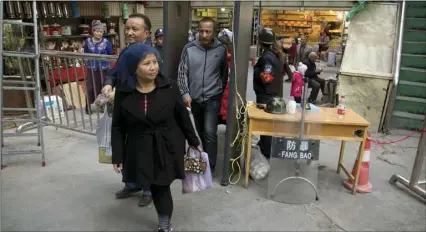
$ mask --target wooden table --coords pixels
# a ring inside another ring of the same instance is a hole
[[[342,141],[337,169],[337,173],[340,173],[340,168],[344,171],[353,184],[352,194],[356,193],[355,188],[359,179],[359,172],[363,157],[365,140],[366,140],[368,128],[370,123],[351,109],[346,109],[346,114],[343,119],[337,118],[337,108],[325,108],[319,107],[319,109],[312,111],[306,111],[305,120],[304,139],[327,140],[337,140]],[[253,103],[248,106],[248,134],[247,151],[245,159],[246,162],[245,167],[250,167],[251,155],[251,139],[253,135],[260,135],[298,138],[300,135],[300,128],[301,112],[298,111],[295,115],[287,114],[279,115],[266,113],[263,109],[258,109]],[[343,164],[343,160],[345,145],[345,141],[353,141],[361,143],[358,152],[356,164],[356,172],[354,177]],[[249,176],[249,168],[245,168],[245,188],[248,188]]]

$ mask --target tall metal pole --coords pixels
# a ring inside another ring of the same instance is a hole
[[[229,174],[230,156],[236,156],[238,152],[235,147],[231,148],[231,144],[237,134],[237,123],[239,123],[236,118],[237,113],[235,107],[236,92],[237,90],[241,97],[245,102],[246,96],[247,82],[251,40],[252,25],[253,13],[245,13],[248,12],[253,12],[253,2],[249,1],[236,1],[234,5],[233,36],[233,45],[234,47],[232,56],[230,85],[229,89],[227,121],[225,145],[223,169],[221,185],[225,186],[229,184]],[[247,138],[249,143],[251,138]]]
[[[390,129],[390,125],[393,112],[396,98],[396,93],[399,80],[401,64],[402,49],[403,45],[403,40],[405,21],[406,1],[404,0],[399,4],[400,14],[399,12],[400,18],[400,20],[398,24],[399,28],[398,29],[398,35],[397,48],[395,56],[396,56],[394,70],[394,75],[392,88],[389,96],[389,100],[387,104],[387,108],[385,113],[386,115],[384,121],[383,129],[384,131],[388,131]]]
[[[419,143],[415,160],[410,179],[410,184],[408,185],[412,188],[416,185],[418,184],[420,175],[421,173],[422,165],[424,162],[425,157],[426,153],[425,147],[426,141],[426,136],[424,135],[426,130],[426,114],[425,116],[423,130],[419,140]]]
[[[0,26],[0,36],[1,40],[0,45],[0,158],[2,162],[3,157],[2,152],[2,148],[4,144],[3,139],[3,126],[2,119],[4,119],[3,114],[3,82],[4,78],[3,73],[3,65],[4,61],[3,54],[3,27],[4,11],[3,2],[1,2],[0,5],[0,21],[1,19]],[[3,162],[0,164],[3,165]]]
[[[187,1],[163,1],[164,9],[163,13],[164,23],[164,54],[168,54],[163,58],[163,74],[169,78],[177,81],[177,72],[180,61],[181,54],[184,47],[188,42],[188,36],[189,24],[184,22],[191,22],[191,9],[190,11],[191,2]]]
[[[260,51],[259,40],[257,38],[258,38],[258,34],[260,30],[259,30],[262,26],[261,14],[262,10],[262,3],[263,2],[259,1],[259,7],[257,17],[259,22],[256,29],[256,35],[257,33],[256,39],[256,57],[259,57],[260,55]]]

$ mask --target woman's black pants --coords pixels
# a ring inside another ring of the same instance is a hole
[[[170,186],[151,185],[151,189],[153,201],[154,204],[158,215],[168,216],[171,218],[173,210],[173,201],[170,189]]]

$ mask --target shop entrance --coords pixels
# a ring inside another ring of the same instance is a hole
[[[292,71],[297,70],[298,63],[303,62],[308,58],[310,52],[316,52],[319,58],[316,63],[317,69],[321,69],[322,71],[319,77],[327,81],[326,87],[323,94],[321,90],[316,100],[318,105],[329,104],[333,104],[333,93],[348,36],[348,27],[349,23],[344,21],[348,11],[342,10],[329,10],[325,9],[317,10],[274,10],[264,9],[261,13],[261,26],[273,28],[277,35],[277,39],[283,47],[284,52],[287,54],[289,64]],[[284,87],[284,96],[286,96],[286,92],[289,91],[291,84],[287,82]],[[306,46],[301,45],[306,39]]]

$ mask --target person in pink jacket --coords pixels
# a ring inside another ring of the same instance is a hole
[[[301,62],[299,62],[297,69],[293,74],[291,89],[291,95],[297,103],[301,103],[302,93],[303,93],[304,81],[304,76],[307,69],[307,66],[305,65]]]

